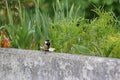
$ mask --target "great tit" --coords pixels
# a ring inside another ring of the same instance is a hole
[[[56,49],[54,48],[50,48],[50,44],[51,44],[49,40],[45,40],[44,43],[45,44],[41,47],[39,47],[45,51],[54,51]]]
[[[49,40],[45,40],[44,45],[44,49],[45,51],[49,51],[50,45],[50,41]]]

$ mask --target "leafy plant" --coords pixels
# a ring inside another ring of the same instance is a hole
[[[63,19],[59,19],[53,23],[52,24],[50,31],[51,31],[51,38],[53,45],[56,49],[56,51],[60,52],[75,53],[86,55],[102,56],[109,57],[113,56],[114,50],[116,50],[118,51],[116,47],[117,46],[116,42],[118,42],[119,37],[110,37],[113,39],[118,39],[113,41],[112,43],[111,40],[109,37],[109,36],[114,35],[118,36],[119,32],[116,27],[116,25],[118,21],[114,16],[113,12],[107,12],[101,9],[103,8],[100,7],[93,10],[93,11],[99,16],[88,22],[87,21],[86,19],[82,18],[77,18],[73,16],[71,17],[73,18],[68,17],[70,18],[64,16]],[[62,15],[63,15],[65,14],[63,13],[60,15],[57,15],[57,19],[58,18]],[[120,57],[118,56],[117,56],[115,57]],[[73,10],[72,12],[74,13]],[[118,53],[120,53],[119,51]],[[115,41],[115,44],[114,42]]]
[[[36,6],[35,9],[35,13],[34,15],[30,15],[23,9],[22,8],[19,0],[18,3],[19,4],[18,13],[19,23],[14,23],[13,20],[14,17],[11,12],[11,8],[10,10],[7,2],[6,0],[7,11],[8,13],[9,24],[7,25],[5,25],[5,29],[6,29],[11,40],[12,46],[13,47],[19,48],[30,49],[39,49],[39,46],[41,42],[39,41],[44,40],[49,37],[48,26],[49,28],[49,17],[46,17],[48,16],[42,14],[40,11],[38,6],[40,5],[38,3],[40,2],[35,2]],[[38,1],[40,0],[36,0]],[[32,20],[31,18],[32,16]]]

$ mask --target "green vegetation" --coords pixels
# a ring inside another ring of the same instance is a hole
[[[7,1],[5,3],[7,15],[7,20],[3,23],[5,24],[1,24],[0,30],[3,31],[6,36],[10,38],[11,47],[16,48],[38,50],[40,49],[40,45],[43,45],[44,41],[44,40],[49,39],[51,42],[51,47],[54,47],[56,50],[56,52],[63,52],[73,54],[88,55],[93,56],[112,57],[116,58],[120,58],[120,30],[119,19],[116,18],[115,14],[111,11],[106,11],[101,7],[93,7],[96,8],[91,11],[98,16],[91,19],[87,19],[79,14],[80,10],[80,7],[76,7],[74,4],[70,6],[69,4],[68,6],[68,1],[59,2],[59,0],[54,4],[53,8],[54,14],[52,18],[51,18],[50,14],[43,13],[40,9],[40,3],[42,2],[38,1],[40,0],[34,1],[34,7],[33,12],[30,12],[25,9],[20,1],[18,0],[17,5],[18,3],[17,10],[13,15],[13,10],[8,6],[10,6]],[[100,0],[95,0],[98,1]]]

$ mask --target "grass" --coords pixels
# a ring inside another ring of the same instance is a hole
[[[66,0],[66,3],[61,3],[58,1],[54,6],[54,11],[55,15],[53,19],[50,18],[49,15],[41,13],[39,9],[39,0],[36,1],[38,2],[35,2],[35,12],[32,14],[30,14],[26,11],[21,6],[20,2],[18,1],[19,6],[18,7],[18,15],[17,19],[19,20],[14,21],[14,17],[11,10],[8,5],[6,0],[6,4],[8,15],[8,19],[9,23],[2,26],[1,29],[1,30],[5,30],[6,34],[10,39],[11,43],[11,47],[17,48],[28,49],[32,49],[39,50],[40,44],[41,46],[44,42],[44,40],[49,39],[51,42],[51,46],[55,48],[56,50],[56,52],[63,52],[73,54],[87,55],[96,56],[109,57],[120,58],[120,32],[119,23],[118,25],[119,20],[116,19],[113,13],[113,12],[101,10],[101,7],[97,8],[93,10],[98,16],[90,20],[83,18],[85,17],[80,17],[77,13],[79,9],[79,8],[76,10],[74,10],[74,4],[72,5],[70,9],[68,9],[68,4]],[[64,8],[63,6],[64,4]]]

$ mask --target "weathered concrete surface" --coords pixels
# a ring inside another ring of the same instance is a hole
[[[120,80],[120,59],[111,59],[95,57],[89,57],[76,55],[64,54],[54,53],[50,53],[44,54],[44,52],[28,50],[12,49],[0,49],[0,80]]]

